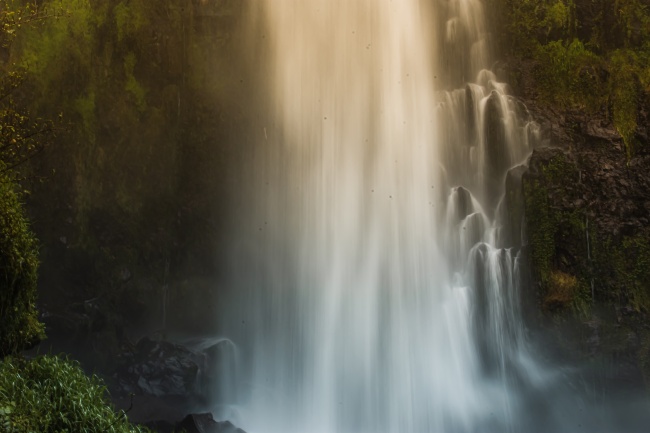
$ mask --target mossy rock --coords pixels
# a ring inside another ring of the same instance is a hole
[[[529,170],[523,177],[523,190],[528,244],[531,250],[531,263],[535,280],[539,283],[541,306],[550,313],[571,310],[577,313],[585,313],[588,308],[587,294],[589,285],[591,264],[587,256],[587,235],[584,211],[577,203],[581,193],[578,183],[579,173],[576,164],[569,153],[560,149],[547,148],[537,150],[533,156]]]

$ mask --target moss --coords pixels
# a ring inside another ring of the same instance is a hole
[[[578,173],[576,168],[563,153],[558,153],[540,165],[540,169],[535,177],[528,176],[524,177],[524,195],[528,237],[528,243],[531,249],[531,262],[537,280],[540,284],[540,294],[542,306],[547,311],[556,313],[564,311],[570,311],[581,316],[588,314],[591,302],[590,277],[590,267],[586,257],[585,222],[584,213],[580,210],[567,210],[554,203],[555,191],[575,182]]]
[[[524,179],[525,210],[529,230],[529,242],[532,248],[532,256],[533,266],[539,274],[540,279],[545,285],[549,280],[551,265],[555,250],[555,235],[558,231],[558,227],[561,221],[561,215],[551,207],[549,185],[561,185],[566,178],[572,177],[572,171],[566,158],[563,154],[558,154],[542,165],[539,177],[532,179],[528,177]]]
[[[126,76],[125,90],[131,94],[135,100],[137,107],[140,112],[144,112],[147,108],[146,99],[146,92],[140,83],[135,79],[134,70],[137,63],[137,58],[133,52],[129,52],[125,57],[124,62],[124,69]]]
[[[528,226],[529,243],[532,249],[532,263],[541,283],[544,284],[548,283],[553,254],[555,246],[554,243],[555,221],[549,209],[548,194],[544,186],[537,180],[530,180],[526,179],[524,182],[524,191],[526,206],[526,215]]]
[[[625,0],[627,1],[617,2],[617,18],[620,23],[624,33],[624,46],[628,47],[636,45],[641,41],[646,40],[650,37],[650,12],[647,5],[642,3],[642,0]]]
[[[647,236],[641,233],[634,236],[628,236],[617,242],[609,238],[604,241],[598,255],[598,265],[603,283],[608,287],[613,302],[625,307],[630,307],[637,312],[650,311],[650,241]]]
[[[565,107],[578,107],[593,111],[597,110],[605,99],[603,88],[599,73],[602,67],[602,59],[585,47],[581,41],[574,39],[569,43],[561,41],[553,41],[539,47],[536,53],[539,66],[536,70],[537,80],[539,84],[542,97],[548,102]]]
[[[520,55],[532,55],[539,44],[559,36],[563,38],[571,34],[575,27],[574,11],[575,7],[573,0],[501,0],[501,7],[503,11],[505,32],[502,36],[508,42],[504,45],[509,46],[512,51]]]
[[[578,280],[575,276],[556,270],[551,270],[547,282],[547,290],[543,302],[546,309],[552,310],[558,308],[563,309],[571,304],[578,290]]]
[[[134,0],[136,1],[122,1],[117,5],[115,7],[113,11],[117,28],[117,33],[118,41],[128,38],[133,37],[141,28],[147,24],[147,16],[142,4],[140,1]]]
[[[573,15],[572,11],[575,6],[571,0],[565,1],[558,0],[547,6],[545,13],[545,23],[547,30],[547,34],[549,34],[554,30],[566,31],[573,28]]]
[[[625,50],[617,50],[612,54],[610,62],[610,68],[612,75],[610,82],[610,90],[611,106],[614,125],[621,136],[624,142],[628,159],[633,155],[635,142],[634,137],[637,126],[638,100],[640,94],[638,82],[641,69],[640,60],[637,55],[633,52]]]
[[[86,134],[90,137],[94,137],[95,135],[97,120],[96,116],[95,93],[91,91],[87,94],[78,98],[75,102],[76,111],[82,119],[82,123]]]
[[[545,295],[542,301],[543,307],[546,311],[553,312],[572,311],[577,317],[588,317],[591,310],[591,298],[589,286],[584,279],[552,268],[550,272]]]

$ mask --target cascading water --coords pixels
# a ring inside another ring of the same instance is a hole
[[[251,433],[347,433],[516,431],[526,425],[526,405],[536,404],[525,389],[540,387],[545,379],[529,358],[518,300],[518,233],[512,233],[503,199],[507,170],[526,161],[538,134],[536,125],[526,120],[524,111],[487,69],[490,55],[480,0],[419,1],[415,0],[268,0],[254,7],[270,54],[261,69],[269,86],[271,110],[247,172],[250,204],[232,237],[239,243],[233,250],[231,293],[222,300],[222,330],[237,347],[237,376],[218,392],[221,411]]]

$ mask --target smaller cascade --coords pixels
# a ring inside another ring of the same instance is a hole
[[[497,205],[504,193],[506,174],[511,167],[524,163],[532,150],[533,144],[539,141],[540,134],[539,126],[530,119],[525,106],[507,93],[509,87],[504,83],[498,82],[493,72],[484,69],[479,72],[474,83],[468,83],[461,89],[441,92],[442,117],[444,144],[441,154],[446,175],[446,185],[462,185],[473,193],[484,209],[487,216],[493,220]]]
[[[473,323],[475,335],[475,343],[481,359],[484,375],[497,378],[508,383],[520,373],[522,350],[525,346],[523,322],[519,312],[519,295],[516,288],[518,281],[518,267],[517,258],[512,249],[495,248],[487,243],[478,243],[470,251],[468,265],[466,269],[466,277],[473,290]]]
[[[467,189],[461,186],[462,187],[453,188],[452,192],[449,198],[448,207],[448,221],[452,222],[465,219],[466,217],[474,212],[478,204]]]
[[[451,44],[455,43],[458,36],[458,28],[459,22],[458,18],[455,17],[448,20],[446,24],[446,41]]]
[[[502,248],[510,248],[524,245],[524,199],[522,182],[522,178],[527,169],[526,164],[520,164],[508,170],[506,175],[505,184],[505,192],[498,204],[496,214],[496,220],[500,223],[494,227],[495,237],[495,246]]]
[[[487,241],[486,236],[486,232],[490,226],[490,223],[479,203],[466,188],[459,186],[452,189],[447,201],[447,205],[446,226],[450,229],[447,231],[446,246],[447,250],[450,252],[454,269],[458,271],[464,266],[470,251],[477,243]]]

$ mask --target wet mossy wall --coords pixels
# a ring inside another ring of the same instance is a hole
[[[649,229],[644,204],[649,200],[645,186],[647,157],[636,157],[631,169],[624,155],[609,152],[609,160],[601,147],[613,145],[609,143],[594,144],[588,153],[578,145],[575,149],[541,148],[534,152],[523,178],[527,238],[534,284],[531,289],[536,294],[538,313],[535,326],[540,325],[551,332],[557,344],[581,362],[613,363],[638,372],[650,384],[648,313],[650,306]],[[627,209],[631,202],[638,205]],[[640,158],[646,163],[638,164]]]
[[[40,306],[49,312],[91,299],[104,305],[104,310],[135,322],[162,321],[164,313],[170,322],[203,316],[205,325],[210,323],[208,311],[194,312],[166,309],[163,304],[173,298],[180,307],[185,299],[192,299],[207,284],[187,285],[187,278],[218,280],[221,236],[228,231],[233,187],[250,130],[241,107],[251,102],[254,89],[240,67],[239,39],[244,3],[237,1],[149,0],[50,0],[39,3],[53,16],[35,25],[23,27],[0,62],[3,71],[19,67],[26,78],[16,100],[35,117],[60,119],[65,128],[47,150],[21,169],[30,193],[25,202],[41,245]],[[205,291],[204,309],[216,302],[211,291]]]
[[[530,260],[533,284],[528,288],[536,300],[538,314],[531,321],[550,331],[556,344],[584,363],[606,363],[629,366],[621,369],[641,373],[647,382],[650,377],[648,329],[649,294],[647,269],[650,216],[650,168],[648,118],[650,111],[650,3],[646,0],[497,0],[492,12],[501,60],[495,67],[528,107],[534,119],[541,124],[546,148],[535,149],[522,180],[525,214],[524,244]]]
[[[539,285],[542,307],[548,311],[558,311],[570,309],[580,314],[587,314],[591,296],[590,292],[591,264],[588,259],[587,222],[585,212],[580,206],[579,197],[580,172],[567,154],[560,152],[548,152],[544,159],[535,164],[523,178],[523,185],[528,242],[530,246],[532,267]]]

